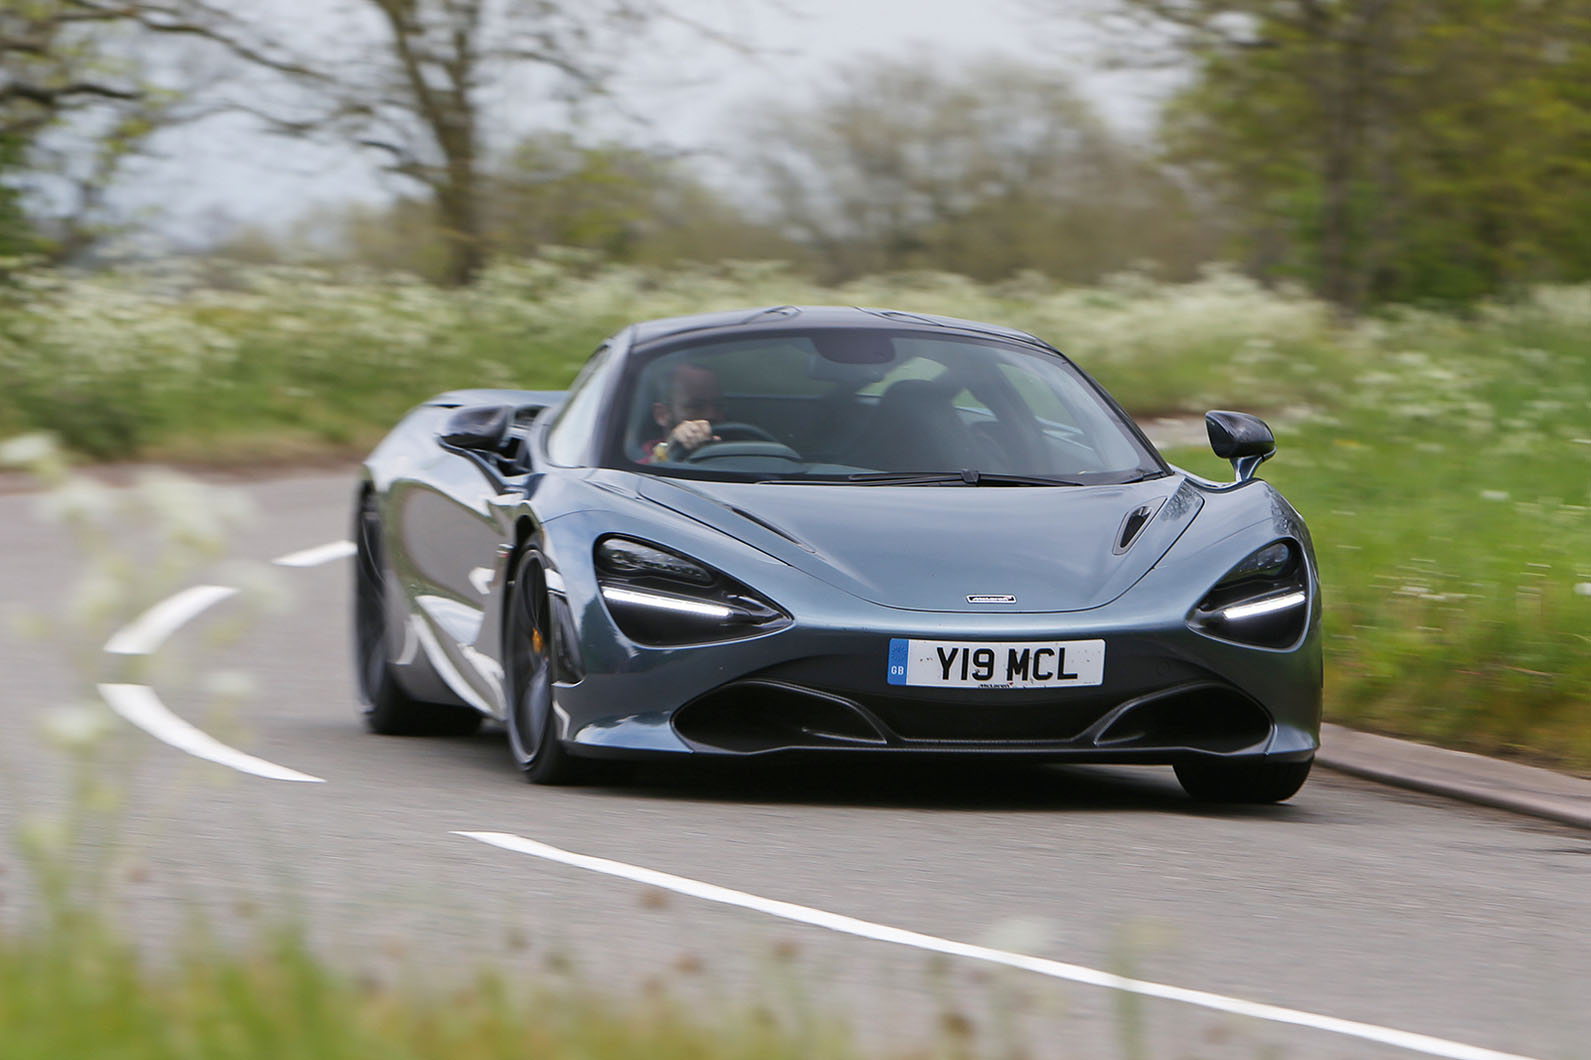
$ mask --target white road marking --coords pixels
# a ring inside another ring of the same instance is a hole
[[[174,632],[188,621],[212,605],[235,594],[236,588],[214,585],[199,585],[171,596],[150,608],[127,625],[118,630],[105,645],[105,651],[112,654],[139,655],[150,655]]]
[[[136,726],[166,743],[193,756],[243,772],[273,780],[324,783],[323,779],[296,771],[244,753],[221,743],[170,712],[150,687],[144,685],[103,683],[98,685],[100,693],[114,712]]]
[[[510,833],[454,831],[458,835],[508,850],[579,868],[850,935],[1022,969],[1051,977],[1268,1021],[1310,1028],[1454,1060],[1529,1060],[1525,1057],[1415,1033],[1190,989],[1124,977],[1091,968],[978,945],[958,942],[759,896],[655,870],[567,851]]]
[[[275,565],[300,568],[316,566],[354,555],[357,549],[352,541],[343,540],[328,543],[277,557],[271,561]]]
[[[217,740],[170,712],[152,688],[142,684],[120,683],[101,683],[96,686],[112,711],[152,736],[186,753],[239,771],[273,780],[324,783],[323,779],[247,754]],[[113,634],[104,647],[106,653],[124,655],[149,655],[154,653],[175,631],[209,607],[238,593],[235,587],[202,584],[182,591],[156,604]],[[340,542],[288,556],[282,559],[298,559],[313,553],[328,554],[312,562],[326,562],[334,546],[352,548],[349,542]],[[302,561],[293,565],[311,565]]]

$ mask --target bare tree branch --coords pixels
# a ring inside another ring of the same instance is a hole
[[[72,97],[91,96],[103,99],[110,99],[127,101],[142,98],[143,92],[127,90],[92,82],[77,81],[50,87],[19,82],[12,82],[0,88],[0,106],[14,99],[24,99],[48,108]]]

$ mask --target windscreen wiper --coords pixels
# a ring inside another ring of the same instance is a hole
[[[977,486],[1084,486],[1083,482],[1053,477],[1004,474],[984,472],[974,469],[965,469],[958,472],[894,472],[866,473],[851,475],[837,481],[858,485],[954,485]]]

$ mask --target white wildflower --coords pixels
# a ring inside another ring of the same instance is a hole
[[[23,848],[38,854],[55,855],[67,849],[71,840],[71,833],[65,823],[55,818],[33,817],[23,821],[18,833],[18,841]]]
[[[237,702],[248,698],[256,692],[258,685],[253,676],[247,672],[233,669],[225,669],[211,672],[205,675],[202,682],[205,693],[215,700],[226,702]]]
[[[186,476],[159,469],[144,473],[140,479],[137,496],[139,505],[157,517],[165,533],[178,542],[202,549],[218,547],[224,539],[226,529],[241,520],[248,510],[246,498],[236,491],[215,489]]]
[[[56,708],[45,714],[41,722],[41,727],[46,738],[58,746],[68,750],[85,748],[97,742],[110,728],[110,716],[105,708],[80,704],[73,706]]]
[[[129,587],[127,579],[103,568],[94,568],[84,572],[71,587],[67,611],[78,624],[91,627],[100,625],[122,611]]]
[[[58,447],[53,436],[44,432],[36,432],[12,438],[4,442],[0,442],[0,466],[31,467],[54,459],[58,453]]]
[[[38,516],[45,522],[54,523],[91,521],[105,514],[110,508],[111,491],[100,483],[82,476],[73,476],[40,497],[35,507]]]

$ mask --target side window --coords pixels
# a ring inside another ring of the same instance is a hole
[[[571,386],[569,394],[549,430],[547,441],[547,455],[553,463],[563,466],[575,466],[581,461],[582,447],[589,444],[600,411],[599,398],[602,388],[595,384],[610,356],[612,345],[604,344],[593,355]]]

